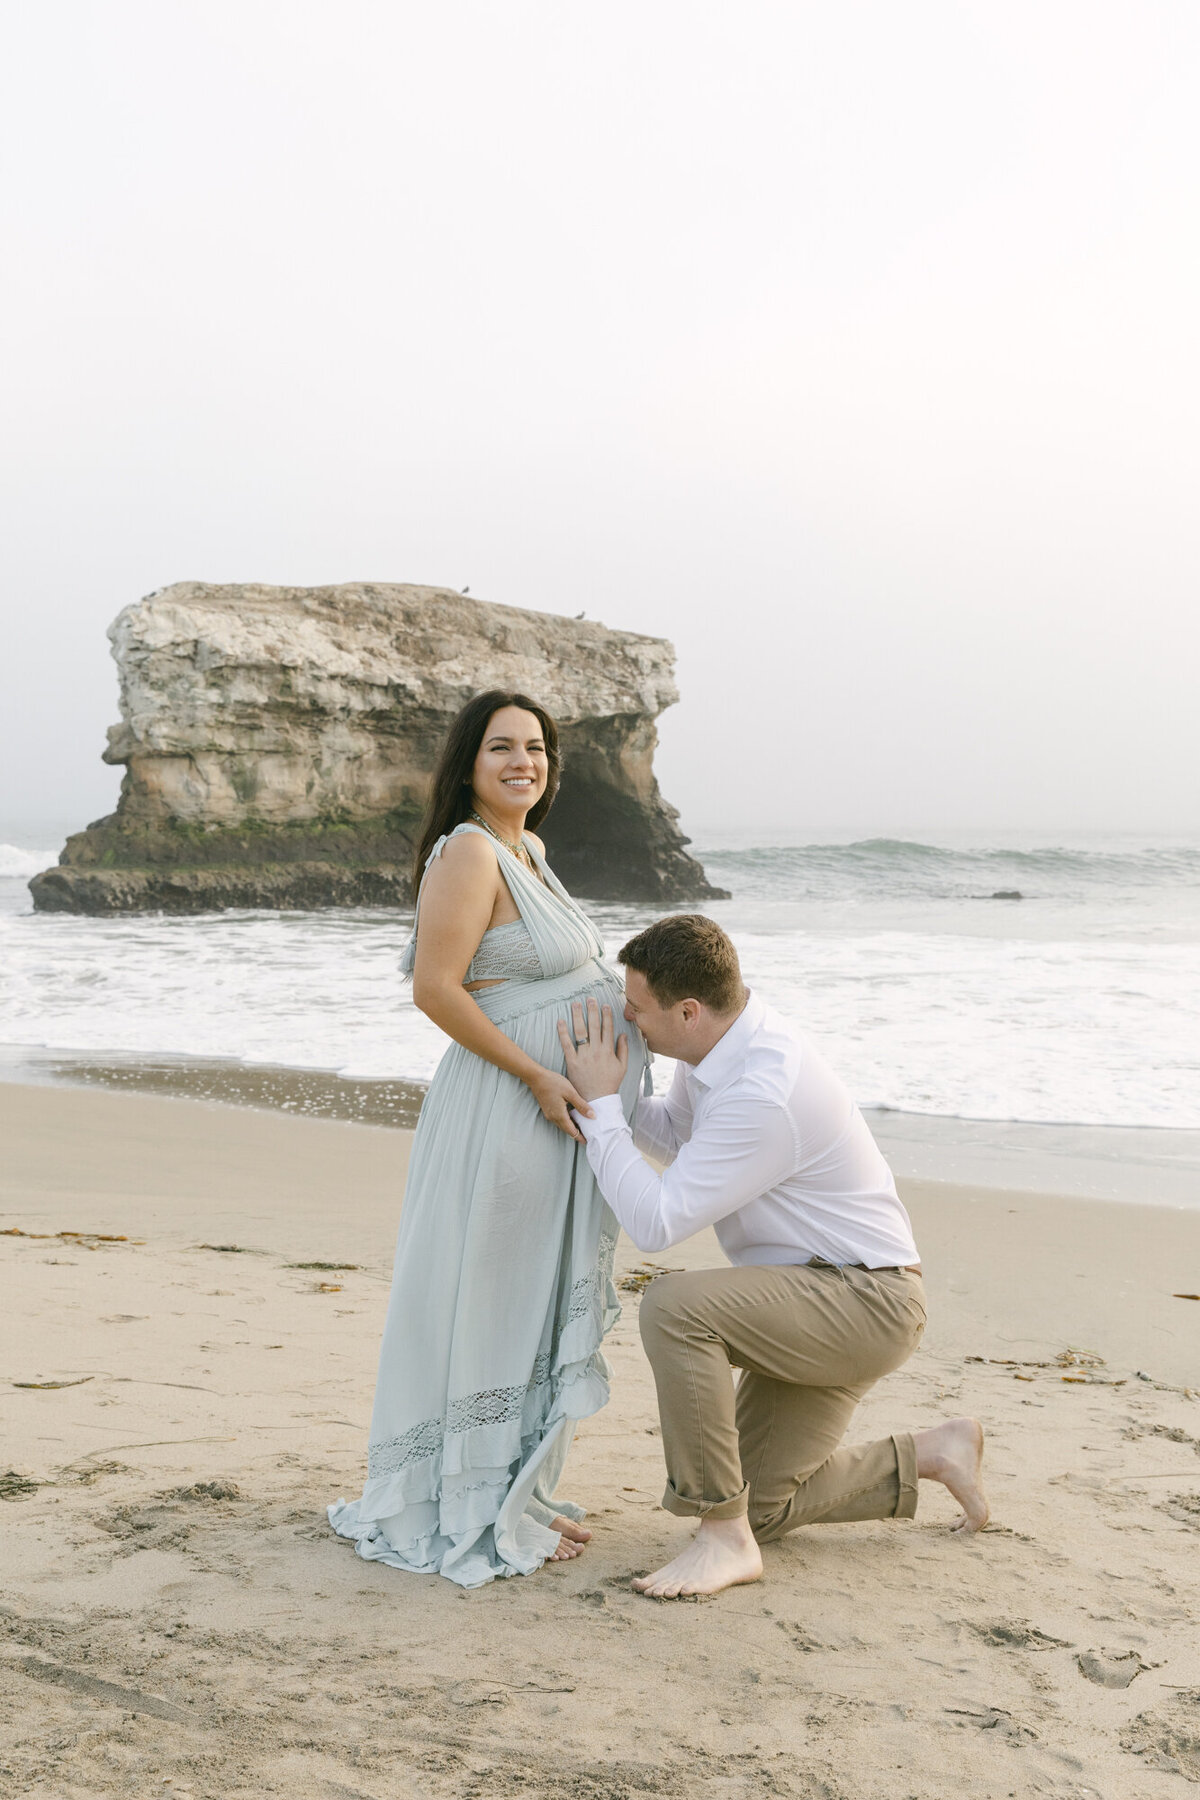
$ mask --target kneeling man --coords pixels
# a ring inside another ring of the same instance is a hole
[[[945,1484],[963,1509],[954,1530],[976,1532],[989,1516],[981,1484],[982,1429],[968,1418],[845,1448],[841,1442],[859,1400],[875,1382],[904,1363],[921,1339],[926,1313],[918,1253],[891,1172],[847,1090],[807,1041],[744,987],[734,946],[714,922],[697,914],[662,919],[625,945],[626,1019],[640,1028],[651,1051],[677,1059],[669,1094],[640,1101],[631,1135],[617,1094],[629,1051],[624,1033],[615,1043],[611,1011],[574,1007],[574,1037],[560,1024],[568,1076],[594,1115],[577,1115],[597,1183],[625,1231],[642,1252],[660,1252],[711,1224],[733,1266],[659,1276],[644,1293],[640,1328],[657,1386],[667,1476],[666,1509],[701,1521],[696,1536],[679,1557],[633,1585],[651,1597],[709,1593],[762,1575],[760,1546],[805,1524],[913,1517],[921,1477]],[[639,1152],[669,1166],[660,1178]],[[730,1366],[743,1371],[735,1393]]]

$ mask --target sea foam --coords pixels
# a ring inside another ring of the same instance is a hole
[[[811,1034],[863,1104],[976,1118],[1141,1126],[1200,1126],[1200,847],[1192,845],[958,849],[873,839],[858,844],[770,846],[701,842],[699,852],[711,879],[733,890],[733,899],[707,907],[736,940],[748,982],[771,1004]],[[411,924],[404,912],[243,913],[94,919],[32,912],[22,879],[0,880],[0,1044],[82,1051],[214,1056],[380,1077],[429,1078],[446,1040],[415,1008],[397,965]],[[591,906],[611,953],[654,916],[653,908]],[[20,849],[22,874],[53,859]],[[1021,901],[993,899],[998,892],[1020,892]]]
[[[57,863],[59,851],[30,849],[7,843],[0,843],[0,879],[26,880]]]

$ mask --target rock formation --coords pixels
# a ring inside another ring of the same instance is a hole
[[[120,674],[121,724],[110,729],[105,761],[127,767],[116,812],[69,839],[58,865],[31,882],[36,908],[86,913],[406,904],[413,846],[432,770],[448,722],[470,694],[490,686],[519,689],[541,699],[560,722],[564,769],[559,799],[542,827],[556,870],[578,896],[672,904],[718,896],[693,858],[652,773],[656,717],[677,698],[669,643],[587,622],[489,604],[437,588],[368,584],[304,589],[186,583],[169,587],[122,611],[109,632]]]

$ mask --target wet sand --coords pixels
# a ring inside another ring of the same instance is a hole
[[[867,1111],[868,1122],[898,1175],[968,1186],[1200,1208],[1200,1130],[1051,1124],[969,1119],[877,1109]],[[317,1118],[413,1129],[417,1121],[427,1084],[399,1078],[357,1078],[320,1070],[199,1056],[75,1052],[0,1045],[0,1083],[85,1087],[208,1101]]]
[[[579,1561],[472,1593],[361,1562],[323,1523],[327,1500],[357,1491],[409,1137],[404,1130],[94,1088],[0,1084],[0,1242],[6,1298],[0,1380],[5,1432],[1,1793],[17,1795],[256,1795],[631,1800],[643,1794],[855,1800],[878,1796],[1182,1796],[1200,1776],[1200,1401],[1200,1302],[1172,1297],[1200,1291],[1200,1209],[1088,1199],[1076,1164],[1027,1151],[1013,1184],[920,1179],[920,1143],[910,1136],[897,1160],[926,1266],[932,1325],[917,1356],[867,1397],[853,1434],[866,1436],[972,1410],[987,1424],[994,1525],[966,1544],[948,1535],[951,1501],[930,1489],[914,1523],[811,1528],[768,1550],[766,1580],[701,1604],[651,1604],[628,1591],[629,1576],[661,1561],[689,1530],[658,1507],[663,1477],[651,1381],[637,1338],[635,1292],[609,1345],[616,1373],[612,1405],[582,1426],[563,1490],[589,1508],[597,1539]],[[719,1259],[708,1233],[655,1261],[690,1268]],[[945,1140],[931,1146],[923,1173],[945,1171]],[[645,1260],[624,1243],[624,1270]]]
[[[0,1046],[0,1080],[25,1085],[86,1087],[206,1101],[310,1117],[413,1129],[425,1094],[425,1084],[402,1079],[352,1078],[327,1070],[306,1070],[281,1065],[250,1064],[232,1059],[138,1054],[87,1054]]]

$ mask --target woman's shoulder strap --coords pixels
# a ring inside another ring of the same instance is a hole
[[[492,836],[484,828],[465,820],[456,826],[437,843],[436,852],[439,856],[445,846],[454,839],[468,835],[483,839],[499,860],[497,846]]]
[[[435,861],[440,859],[448,843],[461,834],[471,834],[484,838],[495,851],[495,846],[489,834],[479,827],[464,821],[438,838],[429,851],[421,875],[420,888],[422,892],[426,880]],[[417,905],[419,910],[420,890],[417,899]]]
[[[471,834],[485,838],[490,842],[489,835],[479,827],[468,822],[462,822],[438,838],[432,847],[425,861],[424,870],[426,874],[433,862],[440,858],[447,844],[453,839],[464,834]]]
[[[424,885],[434,862],[440,859],[447,843],[456,836],[468,833],[484,837],[490,843],[490,835],[480,827],[464,821],[437,839],[427,855],[421,877],[415,906],[412,932],[401,958],[401,968],[406,977],[411,975],[415,961],[417,931]]]

